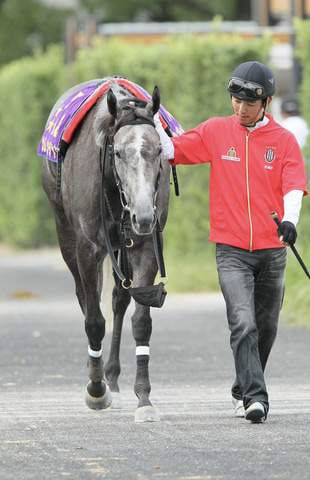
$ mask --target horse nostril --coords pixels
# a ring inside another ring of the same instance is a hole
[[[154,227],[154,222],[155,216],[146,215],[142,215],[132,214],[131,219],[132,226],[135,232],[139,235],[143,235],[150,234],[152,231]]]

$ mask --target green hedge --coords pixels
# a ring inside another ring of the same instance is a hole
[[[33,57],[11,63],[0,70],[0,152],[1,164],[0,187],[0,241],[19,247],[33,247],[56,244],[55,227],[50,208],[41,187],[40,172],[42,160],[35,154],[50,110],[62,93],[71,86],[86,80],[113,75],[121,75],[139,84],[151,92],[155,84],[159,86],[163,103],[187,130],[211,116],[229,115],[232,110],[226,87],[227,78],[238,63],[253,59],[267,62],[271,38],[243,39],[237,35],[232,37],[214,33],[207,36],[176,36],[156,44],[133,44],[111,38],[102,44],[96,39],[92,48],[79,51],[76,61],[67,67],[64,63],[64,52],[62,46],[53,46],[44,54],[38,53]],[[218,288],[217,275],[214,260],[214,245],[208,242],[208,191],[209,169],[207,165],[193,167],[178,167],[181,196],[176,198],[172,190],[169,219],[165,232],[165,255],[169,277],[169,291],[199,291]],[[285,303],[285,310],[292,320],[301,319],[303,323],[310,322],[310,299],[307,280],[294,258],[289,254],[287,274],[287,293]],[[301,94],[304,115],[310,125],[310,113],[307,107],[310,102],[310,43],[310,21],[296,22],[298,50],[304,73]],[[307,264],[310,252],[310,202],[305,200],[298,230],[298,247]]]
[[[229,37],[215,34],[205,37],[177,36],[159,44],[129,44],[124,41],[111,39],[90,49],[80,51],[74,64],[65,67],[63,49],[56,45],[43,55],[39,53],[33,58],[26,58],[9,64],[0,71],[0,103],[2,114],[0,118],[0,144],[1,164],[0,191],[0,240],[19,247],[31,247],[55,243],[55,231],[48,205],[41,188],[40,174],[41,160],[36,155],[36,150],[50,110],[62,92],[73,85],[89,79],[121,74],[152,92],[155,84],[161,89],[162,102],[187,130],[210,116],[230,114],[231,110],[229,98],[226,93],[226,82],[236,64],[253,58],[266,61],[270,40],[259,39],[248,42],[237,36]],[[176,199],[172,196],[168,233],[166,240],[167,248],[185,250],[189,253],[206,244],[208,211],[208,168],[204,167],[204,174],[198,166],[196,169],[179,169],[181,199]],[[184,240],[180,246],[179,236]]]
[[[286,316],[291,322],[310,325],[310,308],[309,281],[292,253],[288,251],[287,286],[287,293],[284,305]],[[302,70],[302,81],[298,93],[302,115],[310,127],[310,112],[309,108],[310,102],[310,20],[305,20],[295,19],[296,37],[296,42],[295,55],[299,59]],[[299,224],[297,225],[298,236],[296,246],[309,270],[310,270],[310,197],[304,198]],[[308,137],[307,145],[303,149],[304,156],[306,160],[306,166],[308,179],[310,174],[310,137]]]
[[[41,160],[36,155],[36,150],[52,104],[62,91],[64,83],[62,78],[64,71],[62,49],[55,47],[49,50],[45,55],[38,55],[34,58],[26,58],[9,64],[0,71],[0,151],[1,165],[0,188],[0,237],[2,242],[21,247],[32,247],[56,242],[55,231],[49,211],[47,201],[42,193],[40,174]]]

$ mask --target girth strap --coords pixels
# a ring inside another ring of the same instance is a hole
[[[56,186],[55,200],[57,203],[60,199],[61,188],[62,174],[62,170],[63,162],[64,158],[62,154],[59,153],[57,163],[57,167]]]

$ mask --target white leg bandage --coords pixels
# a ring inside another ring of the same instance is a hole
[[[102,356],[102,349],[98,350],[100,351],[95,351],[90,348],[90,346],[88,346],[88,352],[89,356],[96,358],[98,358]]]
[[[148,355],[149,357],[149,346],[137,346],[136,349],[136,356],[143,355]]]

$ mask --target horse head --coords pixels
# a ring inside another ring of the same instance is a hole
[[[119,97],[110,89],[107,95],[107,103],[109,112],[115,121],[113,129],[114,170],[127,207],[129,211],[133,230],[138,235],[151,234],[156,222],[156,196],[159,182],[161,146],[159,137],[154,127],[153,118],[160,106],[160,90],[155,86],[150,102],[142,102],[137,99]]]

